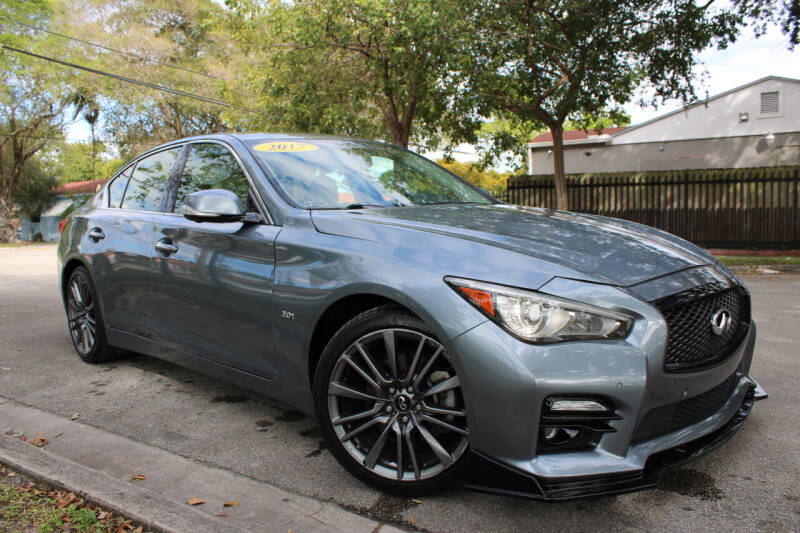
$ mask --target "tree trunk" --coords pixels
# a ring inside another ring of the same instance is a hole
[[[410,131],[401,126],[396,130],[391,131],[392,136],[394,144],[402,147],[407,149],[409,141],[410,135]]]
[[[12,214],[10,201],[8,201],[2,197],[0,197],[0,243],[4,243],[13,242],[15,239],[15,229],[11,221]]]
[[[553,137],[553,153],[554,175],[554,180],[556,196],[556,208],[559,210],[568,210],[569,206],[566,180],[564,162],[563,139],[563,124],[551,125],[550,130]]]

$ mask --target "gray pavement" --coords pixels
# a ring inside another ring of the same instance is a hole
[[[332,503],[375,520],[431,531],[528,530],[575,531],[800,531],[800,387],[800,275],[754,276],[745,278],[752,292],[759,334],[752,374],[770,394],[770,399],[758,404],[740,432],[722,448],[668,475],[658,489],[630,495],[564,504],[545,504],[457,489],[443,495],[415,501],[385,496],[362,485],[341,469],[324,447],[314,421],[283,404],[162,361],[138,355],[108,365],[92,366],[81,363],[72,350],[58,293],[54,246],[33,246],[21,248],[0,248],[0,401],[11,400],[0,406],[0,434],[18,419],[4,414],[3,408],[30,406],[65,419],[76,413],[80,422],[62,433],[92,427],[185,458],[186,494],[203,498],[203,490],[214,483],[201,476],[189,477],[193,469],[216,468],[239,480],[271,485],[287,492]],[[233,509],[245,513],[259,505],[258,489],[252,488],[234,496],[242,504]]]

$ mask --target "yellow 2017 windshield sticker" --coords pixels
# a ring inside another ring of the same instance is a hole
[[[265,152],[299,152],[316,150],[318,147],[312,144],[299,142],[288,142],[283,141],[279,142],[272,142],[255,145],[253,150]]]

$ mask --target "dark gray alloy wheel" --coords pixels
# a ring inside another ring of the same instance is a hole
[[[402,494],[420,494],[444,490],[460,479],[469,442],[466,411],[458,376],[443,346],[418,318],[399,308],[383,307],[365,312],[348,322],[331,340],[322,356],[315,381],[315,396],[318,417],[330,449],[341,463],[353,474],[381,490]]]
[[[114,359],[116,355],[113,348],[108,345],[105,336],[105,330],[95,292],[87,270],[83,267],[77,267],[71,274],[65,288],[65,296],[69,329],[74,348],[83,361],[90,363],[102,363]]]

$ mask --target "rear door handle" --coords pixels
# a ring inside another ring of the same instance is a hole
[[[178,251],[178,247],[173,245],[167,239],[162,241],[158,241],[155,245],[155,249],[164,254],[169,255],[174,253]]]
[[[104,233],[103,232],[99,227],[95,227],[90,230],[87,236],[95,242],[97,242],[105,237]]]

